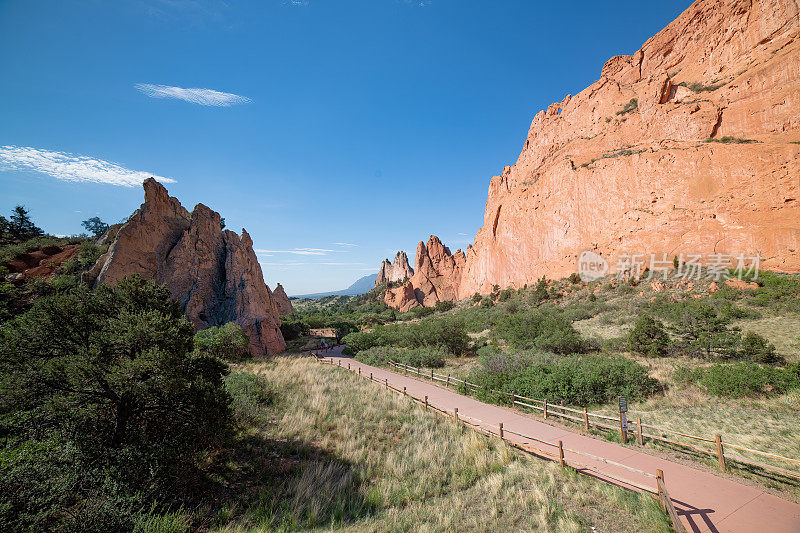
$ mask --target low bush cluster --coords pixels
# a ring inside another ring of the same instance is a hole
[[[619,395],[626,396],[631,400],[643,399],[660,390],[661,386],[658,381],[648,376],[648,369],[629,359],[596,355],[572,356],[561,357],[552,355],[531,354],[525,352],[503,353],[495,349],[486,349],[482,351],[481,365],[472,372],[469,380],[488,389],[509,392],[514,391],[518,394],[536,399],[562,400],[571,405],[593,405],[614,401]]]
[[[562,354],[571,353],[582,353],[588,350],[588,344],[573,327],[571,322],[561,311],[554,307],[542,307],[500,318],[492,333],[496,338],[504,340],[511,348],[525,349],[536,348],[540,350]]]
[[[438,347],[452,355],[461,356],[467,351],[469,344],[469,338],[463,321],[457,318],[444,317],[426,319],[414,324],[379,326],[368,332],[354,332],[347,335],[343,340],[353,352],[357,353],[378,346],[390,346],[407,348],[430,347]]]
[[[710,366],[693,369],[683,368],[678,369],[675,376],[676,380],[695,383],[712,395],[728,397],[748,397],[781,394],[793,389],[800,389],[800,363],[795,363],[784,368],[762,365],[750,362],[739,361],[732,363],[718,363]]]

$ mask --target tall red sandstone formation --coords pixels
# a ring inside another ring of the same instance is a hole
[[[151,178],[144,182],[145,202],[118,230],[108,250],[87,275],[91,285],[116,283],[125,276],[136,273],[166,285],[197,329],[234,322],[240,325],[249,338],[249,351],[254,356],[276,353],[285,350],[285,343],[279,328],[280,324],[278,308],[271,292],[264,282],[262,272],[252,247],[251,238],[244,229],[241,236],[231,231],[221,229],[220,215],[199,203],[191,214],[157,182]]]
[[[273,294],[280,317],[291,314],[295,312],[292,304],[284,289],[279,282],[273,292]]]
[[[404,251],[397,252],[393,262],[390,263],[387,258],[383,261],[375,282],[375,287],[384,283],[401,281],[413,277],[414,271],[410,266],[407,255]]]
[[[489,292],[494,284],[504,287],[528,285],[541,276],[560,277],[575,272],[579,253],[590,249],[610,260],[612,271],[620,254],[665,254],[668,259],[679,254],[761,255],[761,269],[800,272],[800,11],[798,0],[699,0],[631,56],[613,56],[602,69],[600,79],[576,96],[569,95],[535,115],[518,161],[490,181],[483,225],[466,254],[466,262],[456,297]]]
[[[386,304],[404,311],[420,305],[428,307],[434,305],[440,301],[447,301],[456,299],[458,295],[458,289],[466,259],[464,253],[459,249],[453,255],[437,236],[430,236],[427,245],[421,241],[417,247],[414,272],[413,276],[400,287],[387,290],[385,297]]]

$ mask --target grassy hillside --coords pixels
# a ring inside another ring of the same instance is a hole
[[[342,369],[322,365],[309,358],[278,358],[274,362],[246,364],[239,371],[264,377],[271,390],[269,405],[257,407],[238,397],[240,409],[253,414],[243,437],[257,444],[244,456],[230,459],[241,466],[242,475],[224,481],[231,490],[216,511],[211,528],[220,531],[253,531],[311,529],[337,529],[357,531],[449,531],[458,530],[615,531],[669,531],[666,519],[652,498],[624,491],[560,469],[552,463],[518,454],[502,442],[484,437],[418,407],[408,400],[367,382]]]

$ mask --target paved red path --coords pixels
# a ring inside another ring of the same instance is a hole
[[[336,364],[340,362],[346,369],[348,362],[355,373],[361,367],[362,374],[368,376],[371,371],[375,380],[382,382],[387,378],[390,384],[398,388],[406,387],[409,392],[421,397],[427,396],[431,403],[452,413],[457,406],[459,414],[482,420],[485,428],[497,433],[500,421],[504,424],[504,429],[518,432],[549,442],[562,441],[564,448],[590,453],[653,474],[659,469],[664,472],[666,487],[687,530],[696,532],[787,533],[800,533],[800,505],[774,496],[756,488],[622,446],[543,423],[528,415],[499,406],[484,403],[437,385],[384,369],[362,364],[349,357],[342,357],[340,347],[324,355]],[[602,479],[604,473],[623,478],[647,487],[655,487],[655,480],[620,467],[603,463],[565,450],[565,459],[569,462],[587,465],[587,472]],[[551,448],[507,432],[504,437],[509,441],[531,445],[551,452]],[[611,481],[618,485],[627,486],[619,481]]]

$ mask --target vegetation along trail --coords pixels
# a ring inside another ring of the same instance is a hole
[[[427,398],[430,403],[452,414],[457,407],[458,415],[496,434],[501,421],[505,430],[504,437],[508,442],[538,447],[543,445],[513,433],[518,432],[549,442],[563,442],[565,461],[584,464],[590,474],[621,486],[627,485],[613,478],[621,477],[642,486],[654,486],[654,479],[629,471],[625,466],[655,474],[657,470],[663,471],[668,490],[682,522],[688,531],[703,532],[750,532],[762,529],[774,533],[800,531],[800,505],[782,499],[755,488],[683,465],[630,449],[614,443],[599,440],[540,422],[528,416],[494,405],[487,404],[438,386],[381,368],[367,365],[341,355],[341,347],[329,354],[324,354],[329,361],[365,375],[372,375],[377,384],[388,381],[392,386],[406,389],[408,393]],[[624,465],[620,466],[605,463],[570,450],[591,454]]]

